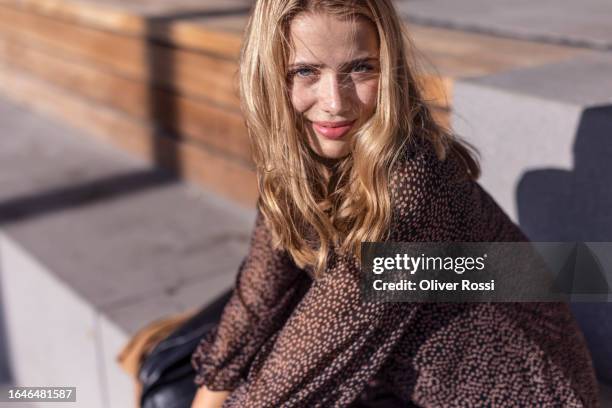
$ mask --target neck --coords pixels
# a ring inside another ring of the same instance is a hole
[[[319,154],[314,153],[313,155],[315,159],[315,160],[324,165],[328,168],[331,169],[335,167],[343,158],[330,158],[317,155]]]

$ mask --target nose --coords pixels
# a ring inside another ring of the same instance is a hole
[[[342,75],[334,72],[335,73],[329,73],[325,77],[321,84],[320,99],[322,109],[331,116],[339,116],[346,111],[349,107],[350,102],[347,90],[347,86],[343,81]]]

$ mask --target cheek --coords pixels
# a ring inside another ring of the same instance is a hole
[[[308,109],[312,105],[313,101],[312,92],[306,87],[298,84],[294,84],[291,88],[290,92],[292,105],[296,111],[302,113]]]
[[[365,81],[359,84],[356,88],[356,92],[361,106],[364,111],[369,112],[373,112],[376,106],[378,91],[378,80],[374,80],[370,81]]]

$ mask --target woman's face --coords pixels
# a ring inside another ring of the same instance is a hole
[[[366,20],[360,18],[353,21],[343,20],[327,14],[318,14],[305,13],[297,16],[291,21],[290,34],[294,50],[288,65],[288,73],[291,101],[294,108],[304,119],[309,144],[318,155],[327,158],[341,158],[349,153],[351,138],[356,130],[371,117],[376,107],[379,71],[379,54],[377,34],[373,25]]]

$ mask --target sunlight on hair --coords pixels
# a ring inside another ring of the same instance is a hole
[[[392,219],[392,197],[388,188],[391,171],[416,136],[432,140],[441,161],[449,155],[456,156],[465,166],[466,174],[475,179],[480,175],[480,169],[472,147],[435,122],[428,102],[423,99],[418,77],[414,48],[391,0],[267,0],[257,2],[247,25],[240,57],[240,97],[257,173],[260,195],[258,205],[272,229],[275,245],[285,247],[300,268],[311,266],[318,277],[326,268],[330,249],[354,255],[359,259],[360,243],[364,241],[384,241]],[[287,78],[289,61],[294,50],[290,35],[291,22],[301,13],[327,13],[339,19],[366,19],[376,30],[379,48],[379,64],[378,87],[375,112],[355,133],[347,156],[329,164],[317,157],[308,143],[308,127],[304,119],[292,106]]]

